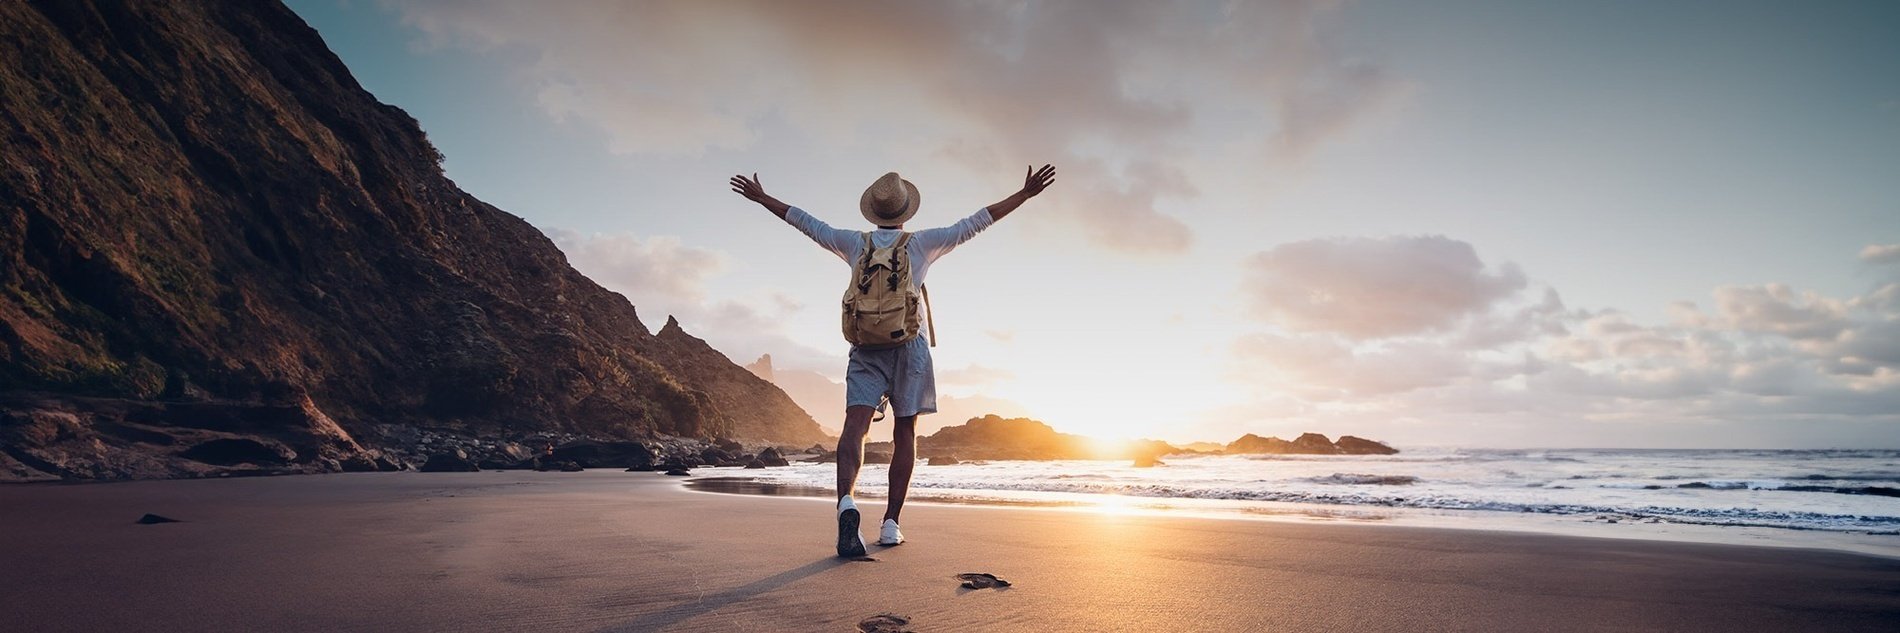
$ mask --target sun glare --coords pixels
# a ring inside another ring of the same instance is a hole
[[[1134,514],[1139,511],[1139,502],[1138,498],[1121,495],[1099,495],[1099,499],[1094,499],[1094,504],[1091,508],[1095,513],[1118,516]]]

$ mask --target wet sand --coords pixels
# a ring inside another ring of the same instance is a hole
[[[1900,561],[1835,552],[1370,525],[1300,523],[941,505],[906,507],[907,545],[874,551],[877,562],[843,562],[831,557],[832,527],[827,500],[692,492],[656,473],[577,473],[362,474],[114,484],[0,486],[0,629],[30,631],[155,630],[851,631],[864,618],[888,612],[906,616],[916,631],[1577,630],[1893,630],[1900,617]],[[990,572],[1013,583],[1005,589],[964,589],[955,575],[964,572]],[[148,511],[185,522],[136,525]],[[866,502],[867,523],[883,508]]]

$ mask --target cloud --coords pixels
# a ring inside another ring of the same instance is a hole
[[[1891,264],[1900,263],[1900,244],[1886,244],[1884,245],[1869,245],[1860,250],[1859,257],[1863,262],[1873,264]]]
[[[1332,333],[1363,340],[1449,331],[1491,311],[1497,305],[1528,287],[1526,278],[1514,264],[1487,268],[1470,244],[1440,236],[1376,238],[1341,238],[1303,241],[1279,245],[1246,261],[1242,289],[1252,316],[1293,331]]]
[[[1758,286],[1723,286],[1714,291],[1717,313],[1730,327],[1744,331],[1774,333],[1798,340],[1831,340],[1840,335],[1847,326],[1847,306],[1841,302],[1824,297],[1812,292],[1798,293],[1785,284],[1767,284]]]
[[[1098,245],[1133,253],[1180,253],[1193,242],[1188,224],[1156,207],[1163,198],[1194,198],[1198,185],[1183,167],[1225,145],[1241,144],[1294,158],[1357,127],[1403,94],[1405,83],[1377,65],[1339,50],[1324,35],[1340,3],[1326,0],[1239,3],[1210,1],[1184,4],[1071,0],[1040,2],[961,2],[605,0],[527,3],[498,0],[384,0],[429,46],[504,52],[547,115],[599,129],[610,151],[627,154],[690,155],[712,150],[751,148],[768,121],[780,121],[836,143],[904,147],[986,174],[1033,162],[1058,162],[1064,173],[1048,214]]]
[[[1826,425],[1837,438],[1877,435],[1900,417],[1900,305],[1892,301],[1897,284],[1884,280],[1864,294],[1838,298],[1777,283],[1712,288],[1709,310],[1685,300],[1668,304],[1664,323],[1646,323],[1623,311],[1567,309],[1551,288],[1540,294],[1519,291],[1531,283],[1513,267],[1485,267],[1468,245],[1444,237],[1305,241],[1276,247],[1257,257],[1246,287],[1262,324],[1281,331],[1239,334],[1228,349],[1233,380],[1261,394],[1257,401],[1297,413],[1299,421],[1260,419],[1253,426],[1264,429],[1351,424],[1352,433],[1381,428],[1404,434],[1408,428],[1391,420],[1432,420],[1495,424],[1499,433],[1523,433],[1544,424],[1546,433],[1564,432],[1555,426],[1665,420],[1682,425],[1744,429],[1758,437],[1790,437],[1797,425]],[[1639,432],[1688,438],[1665,425],[1650,424]],[[1419,314],[1392,314],[1389,302],[1421,307]],[[1290,409],[1277,399],[1291,398],[1308,406]],[[1857,431],[1843,421],[1872,425]]]
[[[736,361],[749,362],[760,354],[771,353],[788,366],[829,366],[843,363],[842,357],[793,342],[782,330],[780,315],[803,307],[776,292],[755,303],[708,299],[704,283],[727,270],[729,258],[720,251],[689,246],[672,236],[641,236],[630,233],[582,233],[568,229],[547,228],[542,230],[565,253],[570,265],[600,285],[623,295],[635,306],[644,324],[656,331],[668,315],[678,318],[684,327]]]
[[[937,377],[943,384],[978,388],[989,387],[1001,383],[1015,380],[1016,376],[1013,372],[1003,369],[973,364],[962,368],[939,371]]]
[[[717,251],[684,246],[676,236],[641,237],[630,233],[601,233],[585,234],[566,229],[553,228],[543,230],[566,255],[570,264],[598,283],[642,300],[670,304],[697,302],[703,298],[703,281],[723,271],[727,264],[727,258]]]
[[[1250,375],[1309,400],[1330,400],[1398,393],[1419,389],[1449,385],[1468,375],[1474,363],[1464,352],[1447,346],[1412,343],[1390,344],[1358,351],[1329,336],[1306,336],[1290,337],[1256,333],[1242,337],[1234,343],[1233,354]]]

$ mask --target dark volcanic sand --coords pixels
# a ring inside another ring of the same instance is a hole
[[[0,630],[221,630],[850,631],[871,614],[902,613],[917,631],[1421,630],[1893,630],[1900,622],[1900,561],[1833,552],[1384,526],[1311,524],[920,504],[906,509],[907,546],[879,550],[875,564],[833,559],[828,501],[812,499],[694,493],[659,473],[389,473],[86,485],[0,485]],[[1007,590],[963,590],[954,575],[979,569],[1010,580]],[[180,523],[135,524],[145,512],[180,519]]]

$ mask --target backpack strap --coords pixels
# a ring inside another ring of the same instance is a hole
[[[912,234],[904,231],[900,236],[898,241],[894,247],[892,259],[893,273],[891,278],[893,285],[897,282],[898,276],[895,271],[899,265],[908,266],[907,252],[905,248]],[[920,284],[923,306],[925,313],[924,317],[927,328],[929,346],[935,347],[934,321],[929,300],[927,285]],[[899,257],[903,257],[901,265],[899,261]]]
[[[934,332],[934,317],[931,313],[931,309],[928,294],[927,285],[920,284],[928,334],[929,346],[934,348],[936,344]]]
[[[902,232],[892,248],[889,264],[890,274],[888,280],[890,290],[896,290],[900,280],[900,270],[908,275],[908,268],[907,244],[912,234],[908,232]]]
[[[868,292],[870,288],[872,268],[871,260],[874,249],[871,232],[862,232],[862,250],[857,266],[859,277],[857,281],[857,288],[860,293]]]

